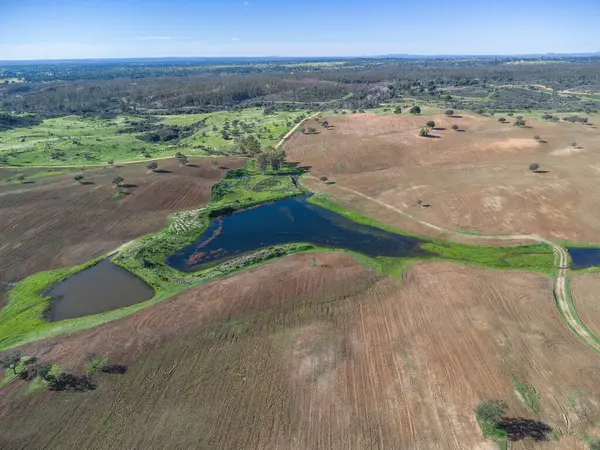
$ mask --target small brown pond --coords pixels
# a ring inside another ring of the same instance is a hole
[[[46,294],[53,297],[47,320],[53,322],[95,314],[117,309],[146,301],[154,296],[154,291],[140,279],[106,259],[94,266],[73,275],[62,281],[56,283]]]

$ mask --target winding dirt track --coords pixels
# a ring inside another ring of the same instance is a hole
[[[420,219],[406,212],[387,203],[350,188],[335,183],[336,187],[376,203],[422,225],[437,231],[443,232],[463,237],[473,241],[499,240],[516,241],[529,240],[550,245],[553,249],[554,254],[558,257],[556,278],[554,286],[554,290],[557,306],[562,319],[577,336],[581,340],[600,355],[600,341],[583,323],[579,318],[575,309],[574,303],[570,301],[571,295],[567,279],[569,259],[567,250],[554,242],[536,234],[487,235],[474,235],[444,228]],[[315,178],[310,175],[306,178]]]

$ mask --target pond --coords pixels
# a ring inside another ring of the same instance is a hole
[[[370,256],[415,256],[424,255],[428,253],[421,249],[419,239],[388,232],[381,229],[358,223],[327,209],[307,202],[308,194],[256,206],[213,219],[203,234],[192,244],[174,253],[165,260],[168,265],[178,270],[186,272],[196,271],[224,261],[231,258],[269,246],[291,243],[309,243],[332,248],[352,250]]]
[[[75,274],[62,281],[56,283],[45,295],[52,296],[48,319],[52,322],[100,313],[128,306],[148,300],[154,296],[154,290],[140,279],[127,271],[107,260],[103,260],[96,265]]]
[[[567,249],[571,257],[572,263],[571,267],[575,270],[585,269],[596,266],[600,266],[600,248],[583,248],[571,247]]]

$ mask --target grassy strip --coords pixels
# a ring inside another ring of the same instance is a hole
[[[391,227],[375,220],[361,215],[355,212],[347,210],[323,195],[313,195],[307,201],[333,211],[354,221],[392,233],[413,237],[422,240],[421,248],[429,252],[430,256],[423,256],[418,260],[425,260],[429,259],[449,261],[501,270],[528,270],[550,275],[556,270],[552,248],[546,244],[495,247],[464,244],[441,240],[433,238],[428,238]],[[389,258],[393,260],[398,258]]]
[[[227,193],[200,210],[170,215],[166,227],[158,232],[143,236],[118,251],[112,261],[139,277],[155,290],[155,296],[148,301],[104,313],[52,323],[42,320],[51,298],[41,295],[56,282],[97,263],[100,259],[72,268],[38,273],[22,281],[9,293],[7,306],[0,311],[0,351],[19,344],[88,328],[121,318],[190,288],[221,278],[272,259],[299,252],[332,250],[304,243],[290,244],[267,248],[198,272],[183,273],[171,268],[163,262],[166,257],[195,241],[208,225],[211,213],[224,208],[238,209],[299,194],[304,191],[294,185],[289,176],[261,174],[249,163],[243,170],[234,172],[227,179],[234,195]],[[553,256],[549,246],[541,245],[514,247],[481,247],[420,238],[424,241],[421,247],[429,253],[419,258],[385,257],[370,258],[354,252],[346,252],[380,273],[400,279],[404,269],[415,262],[425,260],[441,260],[499,269],[521,269],[547,273],[554,269]],[[356,213],[348,211],[322,197],[312,196],[309,201],[332,210],[358,222],[395,233],[407,234]],[[233,203],[225,203],[223,198],[235,199]],[[245,189],[258,185],[260,189]]]
[[[0,349],[4,349],[15,345],[22,341],[26,335],[37,332],[48,326],[49,322],[43,320],[50,303],[51,297],[43,295],[53,284],[64,279],[73,274],[97,264],[103,258],[98,258],[78,266],[62,269],[40,272],[33,275],[20,282],[8,293],[6,305],[0,310]]]
[[[246,255],[205,270],[188,274],[180,272],[166,265],[163,260],[176,251],[194,242],[208,226],[210,214],[225,207],[230,210],[239,209],[300,194],[305,191],[294,186],[289,175],[264,175],[255,171],[249,163],[245,168],[234,173],[238,178],[228,178],[232,184],[241,183],[260,188],[248,191],[244,196],[236,196],[233,203],[225,203],[222,199],[211,201],[207,207],[194,211],[174,214],[168,217],[166,227],[157,232],[140,237],[117,252],[112,261],[139,277],[155,290],[155,296],[148,301],[109,312],[56,322],[48,322],[43,318],[50,305],[51,297],[42,295],[56,282],[96,264],[106,256],[75,267],[37,273],[19,282],[8,294],[6,306],[0,310],[0,350],[36,340],[85,329],[120,318],[161,301],[189,288],[227,276],[270,259],[313,248],[310,244],[290,244],[263,249],[250,255]],[[264,179],[275,179],[276,183],[265,183]]]
[[[565,277],[565,290],[567,302],[572,315],[575,320],[581,328],[585,330],[590,337],[596,342],[600,345],[600,339],[593,333],[588,329],[579,317],[577,313],[571,293],[571,289],[569,280]],[[588,344],[571,325],[565,316],[561,308],[560,308],[558,299],[556,297],[556,291],[555,294],[555,301],[561,317],[563,321],[576,336],[585,344],[593,350],[596,351],[596,349]]]

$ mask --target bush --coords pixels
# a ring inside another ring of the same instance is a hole
[[[497,428],[507,408],[505,401],[492,399],[480,402],[476,407],[474,411],[478,422],[482,425],[486,425],[493,429]]]

